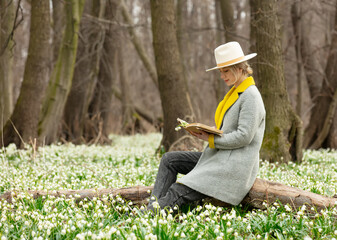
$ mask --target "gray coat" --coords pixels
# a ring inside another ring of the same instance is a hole
[[[260,94],[255,85],[251,85],[244,92],[239,93],[239,97],[236,101],[227,111],[224,116],[221,128],[223,135],[214,137],[214,142],[215,148],[213,149],[207,146],[201,156],[198,163],[192,171],[178,180],[178,182],[188,186],[202,193],[233,205],[238,205],[250,190],[257,176],[259,167],[259,152],[263,138],[265,126],[265,108]]]

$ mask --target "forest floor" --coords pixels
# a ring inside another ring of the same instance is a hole
[[[0,194],[14,190],[22,192],[12,203],[0,200],[0,239],[168,239],[329,239],[337,239],[337,207],[314,213],[308,213],[305,205],[293,212],[289,207],[278,204],[267,206],[267,210],[249,209],[241,206],[222,208],[206,204],[192,209],[182,208],[179,215],[168,211],[162,211],[156,216],[140,213],[138,207],[117,197],[113,198],[109,197],[76,203],[76,197],[68,199],[64,198],[45,197],[34,200],[24,190],[43,190],[117,188],[139,185],[146,186],[153,185],[160,159],[155,153],[161,139],[160,134],[129,136],[111,136],[112,144],[108,146],[61,144],[42,147],[36,150],[29,147],[25,150],[19,150],[13,145],[0,150]],[[331,197],[337,193],[337,151],[324,149],[317,151],[305,151],[302,164],[291,163],[287,164],[271,163],[261,160],[259,178],[281,183]]]

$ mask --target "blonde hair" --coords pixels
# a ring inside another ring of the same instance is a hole
[[[239,69],[242,69],[242,75],[251,75],[253,74],[253,70],[250,65],[249,65],[247,61],[246,61],[230,66],[229,68],[237,80],[240,76],[238,76]]]

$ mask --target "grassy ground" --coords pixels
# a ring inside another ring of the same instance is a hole
[[[169,239],[337,239],[336,208],[309,215],[305,213],[305,207],[292,212],[287,206],[273,205],[264,210],[248,210],[241,206],[230,208],[220,208],[210,205],[199,206],[191,211],[186,209],[178,215],[163,211],[157,216],[138,214],[138,208],[119,198],[94,199],[94,201],[85,201],[75,204],[74,199],[54,198],[50,197],[33,200],[26,194],[22,194],[11,204],[4,201],[0,202],[0,239]],[[18,150],[12,145],[0,151],[0,194],[10,190],[44,189],[53,190],[61,189],[116,188],[138,185],[153,185],[160,158],[154,154],[161,138],[160,134],[151,134],[128,137],[112,136],[113,144],[109,146],[75,146],[71,144],[46,146],[36,152],[32,149]],[[319,151],[305,151],[302,165],[260,162],[260,172],[258,177],[279,182],[316,193],[331,196],[337,193],[337,151],[321,150]]]

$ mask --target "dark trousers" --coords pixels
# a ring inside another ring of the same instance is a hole
[[[176,182],[178,173],[185,174],[189,173],[193,169],[197,163],[202,153],[200,152],[186,152],[182,151],[180,152],[169,152],[164,154],[161,160],[155,184],[153,189],[148,207],[149,210],[153,210],[152,202],[157,201],[160,207],[161,208],[178,206],[179,207],[187,203],[203,199],[207,196],[188,187],[182,184]],[[151,200],[153,196],[156,200]]]

